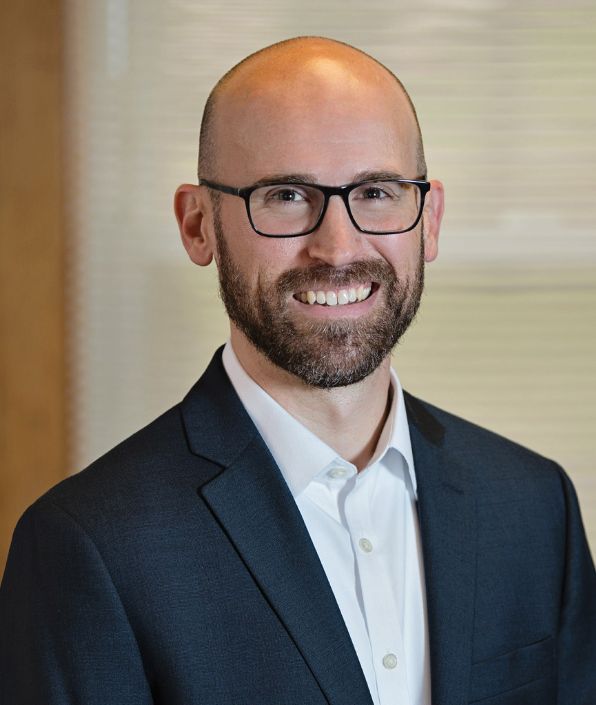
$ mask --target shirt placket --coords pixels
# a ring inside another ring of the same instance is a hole
[[[391,586],[390,553],[400,548],[390,544],[395,537],[383,535],[382,527],[376,526],[371,510],[372,476],[360,477],[354,488],[346,498],[345,515],[352,542],[357,570],[357,590],[365,618],[370,642],[372,659],[376,680],[379,704],[409,703],[404,646],[394,591]]]

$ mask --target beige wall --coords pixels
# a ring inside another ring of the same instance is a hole
[[[62,203],[62,8],[60,0],[21,0],[0,3],[0,519],[0,569],[2,573],[13,528],[19,515],[40,494],[67,474],[65,430],[65,332],[63,308],[64,252],[64,223]]]

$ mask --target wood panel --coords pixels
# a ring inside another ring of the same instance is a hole
[[[62,0],[20,0],[0,3],[0,569],[2,573],[13,529],[20,514],[40,494],[66,475],[65,406],[65,366],[64,265],[65,239],[62,180],[63,32]]]

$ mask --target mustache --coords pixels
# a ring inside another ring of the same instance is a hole
[[[395,281],[395,273],[390,264],[383,260],[376,259],[372,260],[360,260],[341,267],[333,267],[325,264],[315,265],[305,268],[295,268],[282,273],[276,282],[276,287],[279,292],[285,294],[312,289],[323,284],[333,288],[345,287],[356,282],[362,282],[391,283]]]

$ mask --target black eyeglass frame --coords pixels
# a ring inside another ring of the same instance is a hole
[[[279,238],[300,237],[314,232],[321,224],[325,215],[330,197],[336,195],[342,199],[352,223],[357,230],[365,234],[376,235],[402,234],[411,230],[417,226],[422,216],[426,194],[432,189],[429,181],[417,179],[367,179],[357,182],[340,186],[331,186],[302,182],[284,182],[262,183],[246,187],[238,188],[225,185],[205,179],[199,179],[199,184],[217,191],[242,198],[245,202],[247,214],[251,226],[256,233],[264,237]],[[292,186],[303,186],[318,189],[324,196],[323,206],[314,226],[308,230],[297,234],[279,234],[275,235],[263,232],[256,228],[251,216],[249,200],[253,192],[266,186],[285,185]],[[413,224],[404,230],[394,231],[371,231],[361,228],[353,217],[349,202],[349,195],[354,189],[366,183],[382,183],[389,182],[411,184],[417,186],[420,191],[420,202],[418,214]]]

